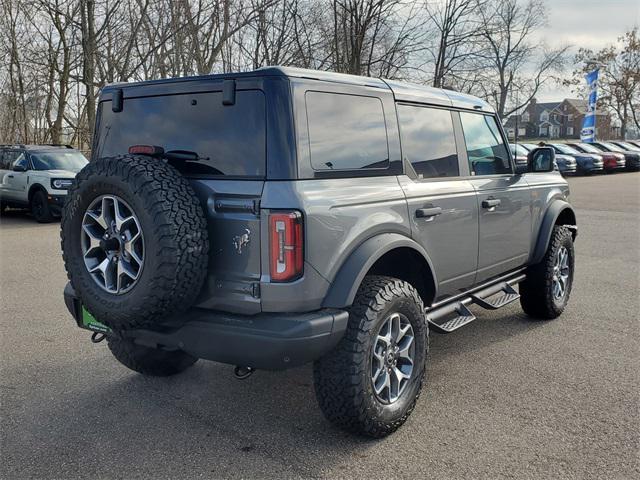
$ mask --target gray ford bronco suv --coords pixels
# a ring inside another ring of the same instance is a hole
[[[488,104],[472,96],[385,80],[290,68],[270,67],[251,72],[111,85],[101,91],[91,160],[70,188],[62,219],[62,248],[69,281],[63,296],[79,327],[92,330],[94,343],[105,338],[117,361],[144,375],[169,375],[181,372],[201,358],[236,365],[236,376],[246,377],[255,369],[284,369],[312,362],[316,395],[324,415],[335,424],[350,431],[374,437],[386,436],[403,424],[416,404],[426,372],[429,332],[449,333],[475,320],[475,308],[497,309],[519,299],[524,311],[537,320],[558,318],[568,302],[573,280],[576,221],[566,181],[554,169],[554,151],[547,147],[532,149],[525,164],[515,165],[499,119]]]

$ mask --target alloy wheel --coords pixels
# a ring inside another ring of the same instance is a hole
[[[139,220],[129,205],[116,195],[102,195],[94,200],[84,214],[82,223],[81,240],[82,252],[85,266],[93,279],[101,288],[110,293],[118,295],[126,293],[137,283],[144,265],[144,239]]]
[[[398,400],[408,385],[413,371],[415,351],[414,332],[410,322],[405,316],[399,313],[392,313],[384,321],[374,340],[372,352],[371,373],[371,380],[376,397],[383,403],[390,404]]]
[[[562,299],[566,294],[569,284],[570,269],[569,264],[569,253],[566,247],[561,246],[556,255],[553,269],[552,286],[553,294],[555,299],[558,300]]]

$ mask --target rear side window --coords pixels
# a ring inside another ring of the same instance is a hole
[[[397,109],[399,117],[401,134],[403,156],[409,160],[419,178],[455,177],[459,175],[459,166],[451,113],[446,110],[415,106],[403,105],[398,105]]]
[[[481,114],[461,112],[460,117],[462,122],[470,169],[472,175],[491,175],[512,173],[509,155],[494,117]]]
[[[381,99],[371,97],[308,91],[306,95],[307,118],[309,131],[310,154],[312,167],[316,170],[337,170],[386,169],[389,165],[389,156],[385,120]]]
[[[14,162],[15,162],[19,155],[19,151],[15,151],[7,150],[9,151],[5,151],[3,156],[2,157],[2,163],[1,165],[3,169],[8,170],[12,170]]]
[[[234,105],[224,106],[222,102],[222,92],[213,92],[137,98],[125,98],[122,112],[112,112],[110,101],[104,102],[101,109],[97,155],[103,157],[126,154],[131,145],[153,145],[161,147],[166,151],[183,150],[197,153],[200,158],[197,162],[183,162],[175,164],[183,173],[240,177],[264,177],[266,166],[266,146],[265,101],[262,91],[237,91]]]

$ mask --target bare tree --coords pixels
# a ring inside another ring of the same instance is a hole
[[[575,63],[581,66],[573,72],[573,78],[564,84],[575,86],[575,91],[586,94],[584,75],[594,68],[593,62],[601,66],[599,74],[598,88],[599,92],[598,105],[612,111],[620,122],[622,138],[625,138],[630,123],[635,124],[636,128],[640,129],[640,39],[637,27],[630,30],[618,39],[617,45],[613,45],[596,52],[588,49],[580,49],[575,58]]]
[[[434,44],[429,50],[433,63],[433,76],[432,85],[438,88],[466,81],[472,79],[476,66],[470,61],[484,46],[482,24],[478,12],[482,9],[486,8],[487,0],[446,0],[442,2],[425,2],[425,9],[435,40]]]
[[[527,105],[545,83],[555,78],[554,73],[562,70],[568,46],[552,50],[534,41],[533,34],[546,23],[546,7],[543,0],[529,0],[525,3],[515,0],[492,0],[485,8],[478,10],[483,22],[482,35],[487,47],[486,52],[478,55],[478,69],[486,72],[486,81],[482,84],[483,96],[493,102],[499,117],[505,118]]]

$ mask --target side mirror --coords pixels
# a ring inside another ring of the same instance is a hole
[[[27,171],[27,168],[23,165],[14,165],[12,170],[16,172],[23,172]]]
[[[549,147],[539,147],[531,150],[528,154],[528,164],[530,172],[550,172],[554,170],[555,162],[555,152],[553,148]]]

